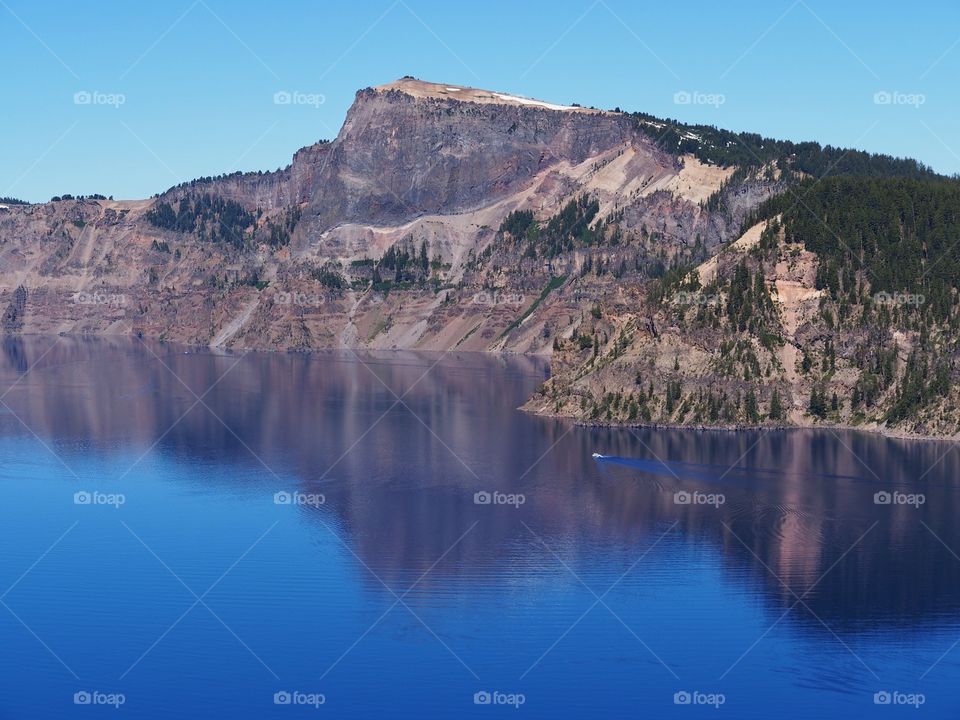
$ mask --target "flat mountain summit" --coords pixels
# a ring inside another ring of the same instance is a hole
[[[393,82],[372,88],[378,92],[398,91],[416,98],[445,99],[483,104],[521,106],[591,114],[601,112],[595,109],[582,107],[577,105],[562,105],[511,94],[460,86],[429,82],[410,77],[405,77]]]

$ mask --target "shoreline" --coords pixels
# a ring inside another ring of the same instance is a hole
[[[750,431],[761,431],[765,432],[818,430],[823,431],[839,431],[863,433],[897,440],[918,441],[930,441],[954,444],[960,442],[960,433],[953,435],[924,435],[902,430],[875,425],[853,425],[843,424],[801,425],[792,424],[776,425],[752,425],[744,424],[722,425],[661,423],[627,423],[579,420],[570,416],[556,415],[540,412],[520,406],[519,410],[538,417],[572,421],[574,426],[586,428],[609,429],[682,430],[727,433]]]
[[[313,354],[329,352],[367,352],[398,353],[407,352],[433,355],[452,354],[467,354],[522,357],[549,360],[552,356],[552,352],[524,352],[513,350],[495,350],[483,349],[475,350],[456,348],[450,348],[445,350],[421,348],[385,348],[346,346],[315,347],[305,348],[288,347],[284,348],[270,347],[229,347],[167,339],[160,336],[140,333],[58,332],[18,332],[1,333],[0,337],[8,338],[27,337],[33,338],[118,339],[124,338],[136,341],[151,341],[163,345],[177,346],[194,350],[203,350],[228,354],[257,352],[275,354]]]
[[[836,430],[866,433],[892,439],[916,441],[936,441],[954,444],[960,442],[960,432],[953,435],[926,435],[873,424],[855,425],[844,424],[776,425],[755,425],[743,424],[719,425],[664,423],[628,423],[579,420],[571,416],[547,413],[528,408],[525,403],[516,409],[528,414],[544,418],[572,421],[575,426],[587,428],[684,430],[721,432],[805,430]],[[405,348],[369,348],[339,347],[317,348],[252,348],[234,349],[164,340],[152,335],[95,333],[47,333],[6,333],[3,337],[39,337],[96,338],[100,339],[127,338],[133,341],[151,340],[161,344],[225,354],[259,352],[275,354],[315,354],[329,352],[421,353],[430,355],[445,354],[473,354],[493,356],[517,356],[549,361],[553,353],[529,353],[506,350],[462,350],[458,349],[436,350]]]

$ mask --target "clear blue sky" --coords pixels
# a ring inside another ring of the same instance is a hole
[[[336,135],[356,90],[410,74],[423,79],[489,88],[561,102],[636,110],[795,140],[806,139],[917,158],[948,174],[960,171],[960,3],[935,0],[914,3],[805,0],[642,2],[623,0],[581,0],[457,2],[425,0],[360,0],[356,2],[177,0],[149,3],[112,0],[69,3],[50,0],[0,0],[0,46],[5,100],[0,113],[0,193],[39,202],[61,193],[146,197],[188,178],[238,170],[274,169],[287,164],[296,148]],[[323,96],[323,104],[274,104],[274,93],[284,91]],[[674,102],[677,92],[699,93],[689,105]],[[74,95],[97,92],[89,104],[76,104]],[[706,104],[707,95],[722,96],[723,104]],[[877,92],[887,92],[888,104],[875,103]]]

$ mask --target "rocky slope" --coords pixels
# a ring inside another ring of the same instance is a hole
[[[798,244],[779,214],[757,224],[704,263],[638,290],[632,303],[601,302],[573,336],[555,343],[551,377],[525,406],[531,411],[600,423],[711,427],[835,425],[905,436],[957,436],[960,429],[960,387],[953,381],[958,368],[958,294],[952,290],[945,309],[931,309],[931,297],[911,292],[874,292],[865,272],[850,272],[858,289],[852,302],[837,286],[832,288],[823,258]]]
[[[68,200],[0,210],[0,303],[12,305],[18,287],[26,293],[7,329],[23,332],[137,333],[187,342],[243,348],[300,349],[350,345],[389,348],[551,350],[547,324],[563,329],[580,313],[583,300],[570,288],[539,302],[521,325],[504,332],[531,308],[552,277],[578,272],[584,254],[566,254],[547,263],[498,253],[476,260],[501,237],[497,229],[511,211],[530,210],[544,222],[583,193],[598,200],[597,218],[620,211],[623,231],[657,236],[655,252],[665,257],[700,233],[704,247],[720,243],[726,230],[698,206],[702,199],[718,188],[731,171],[662,151],[623,113],[549,104],[499,93],[406,80],[360,91],[337,138],[297,151],[290,166],[278,172],[237,174],[185,183],[149,201]],[[426,253],[426,263],[413,274],[380,267],[381,258],[395,245]],[[605,262],[635,261],[639,250],[606,249]],[[213,199],[213,210],[199,209],[206,195]]]

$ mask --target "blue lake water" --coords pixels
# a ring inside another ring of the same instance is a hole
[[[543,718],[743,718],[956,717],[960,708],[960,535],[956,446],[826,431],[739,433],[581,428],[524,414],[516,409],[549,371],[544,360],[467,354],[219,354],[129,340],[7,338],[0,353],[0,718],[124,717]]]

